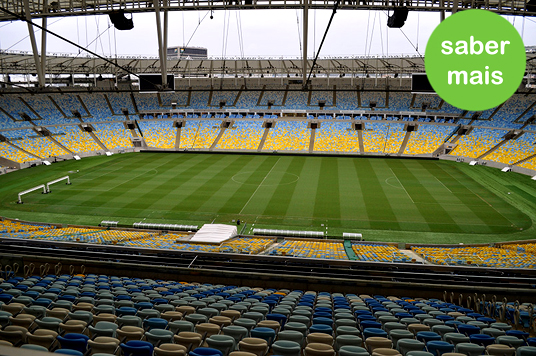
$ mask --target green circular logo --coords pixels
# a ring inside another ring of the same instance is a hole
[[[526,56],[523,42],[517,30],[503,17],[485,10],[466,10],[454,14],[443,21],[433,32],[427,43],[425,54],[425,67],[427,76],[433,88],[440,97],[448,103],[464,110],[480,111],[489,109],[499,105],[508,99],[518,88],[524,75],[526,63]]]

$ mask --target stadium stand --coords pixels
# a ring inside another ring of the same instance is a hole
[[[493,247],[412,247],[412,250],[424,257],[426,260],[436,264],[445,265],[472,265],[484,267],[519,268],[536,268],[536,262],[534,255],[528,254],[522,252]]]
[[[46,137],[37,137],[35,138],[27,139],[23,140],[13,141],[11,142],[15,144],[26,151],[31,153],[39,157],[44,158],[55,156],[60,156],[65,155],[70,153],[66,151]]]
[[[519,166],[525,168],[533,170],[536,170],[536,157],[519,164]]]
[[[453,126],[425,125],[419,125],[418,130],[411,133],[411,135],[404,153],[413,155],[422,154],[431,154],[442,144],[448,135],[453,130]]]
[[[139,124],[144,136],[146,142],[149,147],[163,148],[167,149],[171,149],[175,147],[176,133],[175,129],[173,127],[173,121],[164,120],[166,121],[140,121]]]
[[[398,152],[402,144],[405,134],[404,128],[404,124],[398,123],[390,123],[388,128],[388,132],[386,135],[384,152],[392,154]]]
[[[515,140],[510,140],[508,141],[496,150],[489,154],[486,158],[488,160],[504,163],[510,165],[515,163],[523,159],[536,153],[536,147],[533,142],[536,142],[536,135],[532,133],[526,133],[522,135],[522,136]]]
[[[97,136],[108,149],[129,148],[133,146],[130,140],[131,135],[127,129],[125,129],[122,123],[110,123],[108,124],[94,124],[95,131],[94,131]]]
[[[221,120],[201,120],[198,127],[197,136],[191,148],[210,148],[217,136],[221,129],[220,130]]]
[[[93,151],[97,151],[101,149],[100,147],[87,132],[82,132],[78,126],[62,126],[60,127],[51,127],[50,130],[53,134],[58,134],[53,137],[63,145],[71,151],[75,153],[89,152]]]
[[[495,130],[483,128],[475,128],[469,135],[465,135],[459,138],[457,147],[449,154],[453,155],[465,157],[477,158],[493,147],[501,141],[503,136],[507,133],[507,131],[501,130]]]
[[[321,126],[316,131],[314,146],[314,150],[319,151],[344,152],[359,152],[358,132],[352,129],[352,126],[350,122],[346,123],[338,122],[322,122]]]
[[[137,112],[134,106],[131,98],[129,93],[119,92],[121,93],[109,93],[105,94],[108,99],[114,114],[117,115],[122,115],[122,110],[127,108],[129,114],[133,114]]]
[[[55,228],[53,225],[41,224],[35,223],[21,222],[13,220],[0,220],[0,233],[18,233],[22,232],[27,233],[32,231],[43,230],[47,230]]]
[[[376,103],[375,109],[376,108],[381,109],[385,109],[386,107],[386,101],[385,103],[386,94],[385,92],[361,91],[360,93],[361,103],[361,107],[365,108],[369,108],[371,107],[371,103]]]
[[[519,252],[523,252],[532,254],[536,254],[536,243],[505,243],[507,244],[503,244],[499,245],[499,247],[510,250]]]
[[[365,261],[395,262],[411,262],[407,255],[400,252],[397,247],[389,245],[372,244],[356,243],[352,243],[352,248],[358,260]]]
[[[152,355],[167,355],[164,350],[175,350],[176,354],[184,355],[188,349],[190,355],[243,355],[249,351],[258,356],[267,354],[306,355],[434,355],[454,351],[469,356],[485,353],[500,355],[532,355],[536,350],[527,332],[514,330],[509,315],[501,317],[494,308],[475,308],[435,298],[431,299],[362,294],[265,288],[168,280],[143,279],[112,275],[59,273],[42,276],[8,278],[2,285],[0,323],[0,339],[7,345],[29,349],[51,351],[72,355],[93,354],[105,350],[112,354],[123,350],[123,354]],[[509,312],[514,306],[505,305]],[[533,322],[530,316],[526,319],[529,324]]]
[[[212,91],[211,101],[208,103],[210,107],[219,107],[221,102],[225,102],[225,107],[233,107],[234,103],[237,99],[239,94],[237,91]]]
[[[8,143],[0,142],[0,156],[4,157],[12,161],[20,163],[25,162],[35,161],[37,159],[36,158],[27,154],[26,153],[11,146]]]
[[[281,244],[269,252],[273,255],[290,256],[306,258],[338,259],[348,259],[343,245],[341,241],[333,240],[335,241],[317,241],[305,240],[287,239],[281,243]]]
[[[113,115],[107,102],[104,94],[96,94],[81,94],[80,97],[82,101],[88,109],[92,116],[87,118],[82,118],[85,122],[104,121],[120,120],[124,120],[124,115],[120,114],[115,116]]]
[[[15,128],[19,127],[30,126],[28,122],[23,121],[23,119],[20,115],[20,113],[24,113],[31,119],[36,119],[37,117],[23,102],[20,98],[20,96],[12,95],[14,96],[0,96],[0,107],[3,110],[0,110],[0,114],[2,118],[2,128]],[[5,115],[3,111],[5,111],[9,116]]]
[[[308,104],[308,94],[307,92],[299,91],[288,91],[284,107],[287,109],[292,110],[304,110],[308,109],[307,102]]]
[[[388,132],[388,124],[380,123],[371,123],[367,122],[365,125],[365,130],[363,130],[363,134],[364,148],[365,152],[372,153],[383,153],[385,149],[386,139]]]
[[[265,110],[268,106],[268,101],[273,101],[273,105],[272,108],[282,109],[283,107],[284,91],[274,90],[272,91],[268,90],[263,92],[263,95],[260,102],[260,107]],[[245,107],[249,107],[249,105]]]
[[[77,96],[73,94],[65,94],[61,95],[55,95],[49,97],[53,102],[57,104],[60,110],[68,117],[72,117],[72,110],[76,110],[83,116],[88,116],[89,114],[84,108],[81,103],[81,102]]]
[[[26,103],[36,112],[37,112],[42,119],[33,121],[37,125],[41,126],[48,125],[59,125],[64,124],[69,122],[63,116],[53,103],[48,96],[34,96],[26,95],[22,97]],[[69,111],[65,113],[69,116],[73,116],[70,111],[71,107],[68,107]],[[53,99],[56,95],[52,95]]]
[[[278,121],[275,126],[271,128],[263,148],[263,150],[273,150],[294,151],[307,150],[308,148],[310,137],[310,131],[307,127],[307,122],[299,121]]]
[[[142,239],[125,243],[125,246],[131,246],[151,248],[162,248],[174,250],[209,252],[230,252],[237,253],[256,254],[261,252],[269,246],[273,241],[273,239],[263,238],[238,237],[225,242],[220,245],[200,243],[192,243],[176,240],[181,236],[186,236],[186,235],[167,234],[161,236]]]
[[[264,133],[264,129],[262,126],[263,121],[236,120],[232,128],[227,128],[215,148],[224,149],[245,149],[256,150]]]

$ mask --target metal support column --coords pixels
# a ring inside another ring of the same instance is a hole
[[[30,11],[29,0],[24,0],[24,10],[27,21],[28,28],[34,59],[35,65],[37,72],[39,84],[40,88],[45,86],[45,80],[44,75],[42,71],[42,67],[37,49],[37,45],[34,30],[33,28],[31,15]],[[46,54],[42,53],[43,57]]]
[[[163,39],[163,47],[162,51],[164,56],[164,72],[167,76],[167,57],[168,37],[168,10],[164,9],[164,18]]]
[[[46,71],[46,58],[47,60],[46,52],[46,48],[47,30],[46,32],[47,26],[47,18],[43,16],[42,21],[42,27],[43,27],[41,39],[41,72],[43,76],[43,83],[45,83]]]
[[[163,40],[162,27],[160,15],[160,0],[153,0],[156,18],[157,31],[159,50],[160,65],[161,69],[162,81],[162,85],[164,88],[167,87],[166,63],[167,59],[167,50],[164,46]]]
[[[303,71],[303,86],[307,86],[307,67],[308,63],[307,58],[308,36],[308,18],[309,0],[302,0],[304,1],[303,24],[303,63],[302,67]]]

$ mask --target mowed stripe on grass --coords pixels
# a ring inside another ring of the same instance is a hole
[[[23,210],[99,216],[103,219],[148,218],[152,221],[181,221],[196,220],[224,222],[239,218],[250,222],[277,227],[277,225],[294,226],[305,229],[322,223],[326,226],[353,229],[367,229],[465,233],[505,233],[519,231],[519,225],[531,226],[527,216],[450,163],[429,160],[272,155],[143,153],[114,156],[110,158],[95,159],[78,162],[65,162],[64,167],[80,167],[80,173],[71,173],[72,186],[54,186],[52,195],[33,194],[26,196]],[[66,172],[61,170],[62,164],[55,164],[45,173],[55,179]],[[41,183],[42,177],[28,183],[25,188]],[[10,194],[16,194],[19,184],[14,185]]]

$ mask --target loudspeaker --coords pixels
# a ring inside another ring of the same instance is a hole
[[[387,24],[389,28],[399,28],[403,27],[404,24],[407,19],[408,13],[409,11],[407,7],[395,7],[392,15],[388,17],[388,21]]]
[[[111,21],[118,30],[130,30],[134,27],[132,18],[129,19],[125,17],[125,13],[123,9],[119,10],[118,10],[110,12],[109,15]]]

